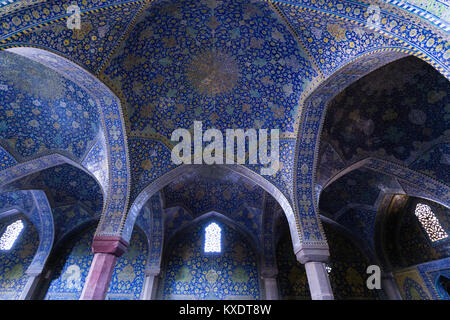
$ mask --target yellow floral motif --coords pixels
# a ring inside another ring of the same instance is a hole
[[[142,161],[141,166],[144,170],[151,170],[153,167],[152,163],[150,159],[145,159],[147,160]]]
[[[207,273],[205,277],[210,285],[216,282],[218,278],[219,277],[217,273],[214,269],[210,269]]]
[[[327,26],[327,30],[330,34],[330,35],[334,37],[337,42],[343,41],[347,39],[346,36],[346,30],[339,25],[337,24],[328,24]]]
[[[117,276],[118,280],[121,281],[128,281],[132,282],[135,279],[136,275],[133,267],[131,266],[133,265],[128,265],[120,271]]]
[[[10,270],[5,273],[4,278],[8,280],[16,280],[20,278],[23,274],[23,267],[21,263],[17,264]]]

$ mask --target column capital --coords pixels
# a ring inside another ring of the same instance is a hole
[[[116,257],[120,257],[126,250],[129,244],[129,243],[119,236],[94,236],[92,247],[92,253],[106,253],[115,255]]]
[[[328,261],[330,255],[328,246],[315,246],[311,245],[305,246],[307,245],[300,244],[299,249],[295,253],[297,259],[300,263],[304,264],[307,262],[324,262],[324,263]]]

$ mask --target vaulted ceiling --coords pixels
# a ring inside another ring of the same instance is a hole
[[[2,112],[0,116],[0,144],[19,161],[27,160],[47,154],[56,149],[74,160],[81,161],[91,148],[98,136],[102,134],[98,108],[91,94],[74,82],[68,80],[50,69],[28,59],[2,50],[0,57],[0,89],[2,100]]]
[[[411,53],[409,43],[423,43],[429,63],[443,67],[435,61],[448,61],[450,54],[445,24],[426,21],[381,1],[375,2],[389,14],[383,24],[383,33],[362,26],[366,16],[366,1],[273,1],[242,0],[124,1],[99,0],[82,2],[82,30],[69,30],[66,25],[64,6],[57,1],[28,0],[0,4],[0,49],[15,47],[36,47],[51,51],[76,63],[105,83],[120,100],[126,125],[131,172],[130,200],[134,200],[145,187],[175,167],[170,161],[170,134],[176,128],[191,128],[194,120],[203,121],[204,128],[279,128],[285,140],[280,144],[283,168],[279,176],[267,178],[293,202],[294,168],[299,116],[305,97],[329,76],[348,63],[372,52]],[[448,121],[450,84],[443,76],[427,64],[414,58],[407,58],[376,71],[349,87],[330,102],[324,125],[319,161],[318,184],[324,188],[320,206],[337,220],[348,207],[373,206],[381,190],[398,188],[395,179],[365,168],[359,169],[328,185],[329,179],[355,162],[369,156],[397,162],[445,183],[449,183],[449,143]],[[9,52],[0,52],[0,92],[5,112],[0,113],[0,154],[6,167],[55,152],[63,154],[94,175],[67,165],[47,169],[40,174],[16,183],[24,188],[41,188],[46,190],[52,204],[58,207],[77,200],[89,203],[93,212],[100,211],[104,192],[122,177],[109,180],[108,169],[111,165],[100,118],[98,103],[83,86],[37,63]],[[179,221],[192,219],[211,210],[223,212],[252,232],[261,231],[265,192],[259,187],[236,174],[209,168],[181,176],[163,189],[168,223],[176,226]],[[300,9],[300,5],[314,9]]]
[[[268,211],[272,214],[279,209],[278,203],[259,186],[250,180],[220,166],[199,166],[193,170],[180,176],[162,190],[164,204],[166,211],[165,221],[167,226],[166,233],[170,234],[185,223],[210,212],[217,212],[232,220],[238,225],[251,234],[258,236],[262,233],[262,222],[264,211]]]
[[[378,172],[362,165],[364,159],[375,158],[397,163],[406,168],[413,169],[429,177],[445,184],[449,183],[450,164],[448,147],[450,142],[449,128],[450,122],[450,84],[448,80],[427,64],[414,57],[407,57],[391,63],[369,74],[351,85],[339,94],[329,103],[322,132],[318,166],[317,182],[321,191],[319,206],[321,213],[333,219],[357,234],[369,244],[373,245],[374,239],[375,222],[381,201],[386,194],[409,194],[398,179],[387,172]]]
[[[191,128],[193,120],[204,121],[205,127],[230,128],[279,128],[285,136],[294,138],[302,95],[311,83],[328,75],[353,58],[370,50],[386,48],[407,48],[401,42],[332,16],[326,18],[314,11],[305,11],[283,3],[270,3],[263,1],[225,1],[207,0],[199,1],[185,0],[181,1],[129,1],[119,6],[109,7],[106,0],[101,10],[88,11],[97,4],[88,2],[82,4],[89,13],[82,16],[82,30],[71,30],[66,27],[66,21],[56,21],[13,37],[0,46],[35,46],[52,50],[78,63],[107,83],[122,102],[129,135],[167,140],[174,128]],[[25,16],[40,17],[61,14],[62,9],[51,5],[51,0],[42,11],[20,7],[18,20],[3,25],[5,35],[27,21]],[[336,10],[344,10],[337,5]]]
[[[431,149],[437,144],[450,142],[450,133],[449,102],[450,82],[426,63],[414,57],[407,57],[378,69],[341,92],[329,105],[324,127],[322,138],[328,140],[345,161],[352,163],[369,156],[378,156],[397,162],[401,161],[407,165],[417,159],[426,150]]]

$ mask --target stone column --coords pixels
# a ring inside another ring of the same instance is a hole
[[[95,236],[93,242],[92,249],[94,256],[80,299],[81,300],[104,300],[111,280],[117,258],[121,256],[126,251],[128,244],[125,240],[117,236]]]
[[[402,300],[402,297],[400,293],[396,282],[394,276],[392,272],[382,272],[381,281],[381,285],[384,292],[390,301],[391,300]]]
[[[296,253],[297,260],[301,263],[305,265],[306,272],[312,300],[334,300],[330,282],[328,276],[328,272],[326,271],[325,264],[328,260],[329,256],[329,252],[328,248],[320,247],[302,247]]]
[[[153,300],[155,299],[156,291],[158,283],[158,276],[160,272],[160,271],[159,267],[158,269],[146,269],[145,272],[146,275],[144,285],[143,291],[142,295],[141,300]]]
[[[262,270],[261,275],[261,279],[263,280],[265,292],[265,299],[268,300],[278,300],[279,298],[277,279],[278,270],[275,268],[271,268],[269,269],[267,268]]]

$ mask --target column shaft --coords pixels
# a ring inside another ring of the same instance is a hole
[[[107,253],[95,253],[92,264],[83,289],[80,300],[104,300],[108,289],[114,269],[117,258],[115,255]]]
[[[80,300],[104,300],[111,280],[117,258],[123,254],[128,246],[128,243],[120,237],[106,236],[95,236],[93,242],[92,249],[94,253],[94,257],[81,295]]]
[[[381,281],[381,285],[384,292],[389,299],[390,300],[402,300],[402,297],[399,291],[393,275],[391,272],[390,273],[386,273],[382,274]]]
[[[277,281],[276,278],[263,278],[265,290],[265,296],[266,300],[278,300],[279,298]]]
[[[305,267],[312,300],[332,300],[334,299],[330,283],[327,272],[325,268],[325,264],[322,262],[316,262],[310,261],[305,263]]]

